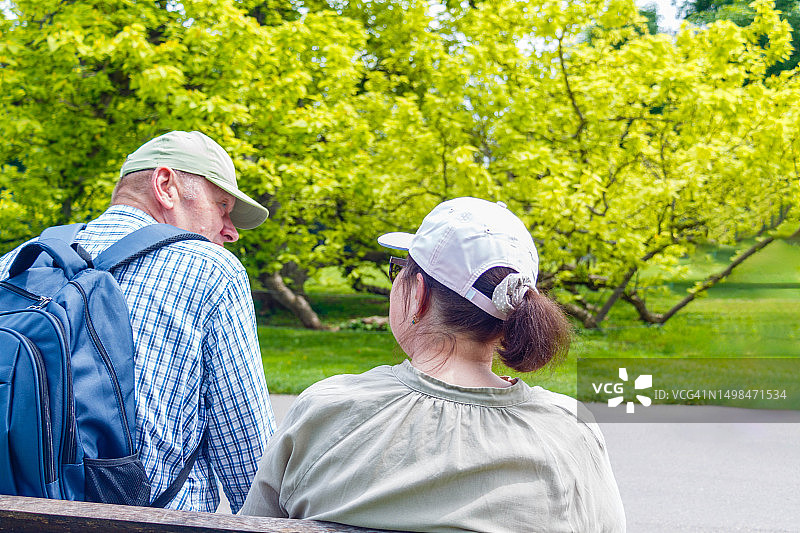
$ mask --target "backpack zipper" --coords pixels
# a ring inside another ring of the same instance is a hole
[[[39,299],[36,303],[28,307],[27,309],[38,310],[43,310],[52,300],[52,298],[42,296]]]
[[[0,286],[1,286],[25,298],[35,301],[36,302],[27,308],[29,309],[44,309],[52,300],[52,298],[36,295],[6,282],[0,282]]]
[[[4,281],[0,281],[0,286],[15,293],[20,296],[35,301],[40,301],[42,297],[35,294],[31,293],[12,284]]]
[[[66,342],[67,336],[64,326],[61,321],[51,315],[52,314],[44,310],[39,310],[56,324],[61,335],[61,344],[65,350],[64,355],[66,366],[65,372],[66,386],[66,403],[68,411],[67,421],[62,444],[63,452],[63,456],[67,458],[66,462],[69,464],[75,464],[77,447],[76,443],[77,423],[75,409],[73,385],[73,376],[71,366],[71,357],[70,348]]]
[[[66,409],[68,410],[65,430],[62,445],[63,451],[61,455],[67,458],[66,463],[70,464],[74,464],[76,459],[76,438],[77,426],[74,399],[73,384],[73,378],[71,366],[71,357],[70,348],[66,342],[67,336],[63,323],[51,313],[37,306],[31,306],[26,309],[37,310],[41,313],[49,320],[56,325],[61,337],[60,345],[64,347],[65,374],[66,386]],[[51,298],[47,298],[48,302],[52,300]]]
[[[45,477],[48,484],[56,481],[56,469],[52,438],[52,425],[50,416],[49,397],[49,390],[42,353],[34,343],[24,336],[20,335],[23,339],[29,350],[33,353],[36,360],[37,373],[39,377],[42,415],[44,428],[44,440],[43,447],[45,463]]]
[[[37,346],[27,337],[7,328],[1,328],[5,331],[9,332],[22,341],[34,358],[33,364],[38,378],[39,386],[40,410],[42,419],[43,439],[42,445],[44,466],[45,470],[45,485],[56,481],[56,469],[52,438],[52,426],[50,414],[49,391],[43,356]]]
[[[87,328],[94,343],[105,364],[114,389],[118,405],[118,410],[122,424],[123,431],[125,435],[129,450],[132,454],[134,448],[128,425],[126,418],[127,413],[125,412],[124,403],[118,379],[112,363],[109,356],[102,343],[94,327],[89,313],[88,298],[82,286],[74,281],[68,282],[75,286],[82,296],[84,304],[85,315]]]

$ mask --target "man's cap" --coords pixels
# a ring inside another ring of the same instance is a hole
[[[211,138],[200,132],[172,131],[148,141],[127,157],[121,168],[120,178],[132,172],[163,166],[201,176],[236,198],[235,204],[230,216],[235,227],[242,229],[252,229],[263,223],[269,214],[267,209],[239,190],[233,161],[224,149]]]
[[[379,244],[388,248],[407,250],[416,263],[430,276],[493,316],[503,318],[504,314],[498,310],[489,298],[473,288],[474,282],[485,272],[494,267],[508,267],[531,278],[535,284],[538,274],[538,254],[531,235],[521,220],[501,202],[495,203],[472,197],[463,197],[446,201],[435,207],[424,219],[415,234],[396,232],[381,235],[378,239]]]

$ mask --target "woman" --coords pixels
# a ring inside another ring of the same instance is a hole
[[[276,435],[271,438],[241,513],[322,520],[373,528],[415,531],[556,532],[625,531],[625,517],[600,430],[577,414],[577,401],[491,372],[495,350],[506,365],[523,373],[538,369],[567,351],[570,329],[558,306],[535,289],[539,261],[532,238],[522,222],[503,205],[474,198],[459,198],[442,203],[426,216],[416,234],[390,233],[377,239],[384,246],[409,251],[408,260],[392,258],[389,321],[394,336],[410,359],[396,366],[381,366],[360,375],[340,375],[316,383],[299,396]]]

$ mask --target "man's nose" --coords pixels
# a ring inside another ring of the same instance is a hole
[[[221,234],[223,238],[223,242],[233,242],[237,241],[239,237],[239,233],[231,221],[229,215],[226,215],[224,221],[223,230],[222,228]]]

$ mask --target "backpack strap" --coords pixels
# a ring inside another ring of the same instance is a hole
[[[194,465],[201,449],[205,443],[208,432],[208,428],[206,428],[202,435],[198,444],[186,461],[183,467],[175,479],[150,505],[150,507],[162,508],[172,501],[187,480],[188,476]]]
[[[96,269],[110,271],[114,270],[167,245],[186,240],[197,240],[209,242],[207,238],[198,234],[186,231],[167,224],[155,224],[143,227],[122,238],[95,258],[94,265]],[[152,502],[150,506],[162,508],[172,501],[185,483],[196,461],[200,451],[206,440],[207,428],[200,439],[197,446],[188,458],[175,480]]]
[[[167,224],[155,224],[143,227],[124,237],[97,256],[94,262],[94,268],[101,270],[111,271],[127,264],[157,249],[176,242],[187,240],[209,241],[205,236],[183,230]]]
[[[40,238],[44,239],[48,238],[57,239],[65,242],[68,244],[72,244],[75,240],[78,233],[86,227],[86,224],[82,223],[76,223],[72,224],[49,227],[41,233]]]

